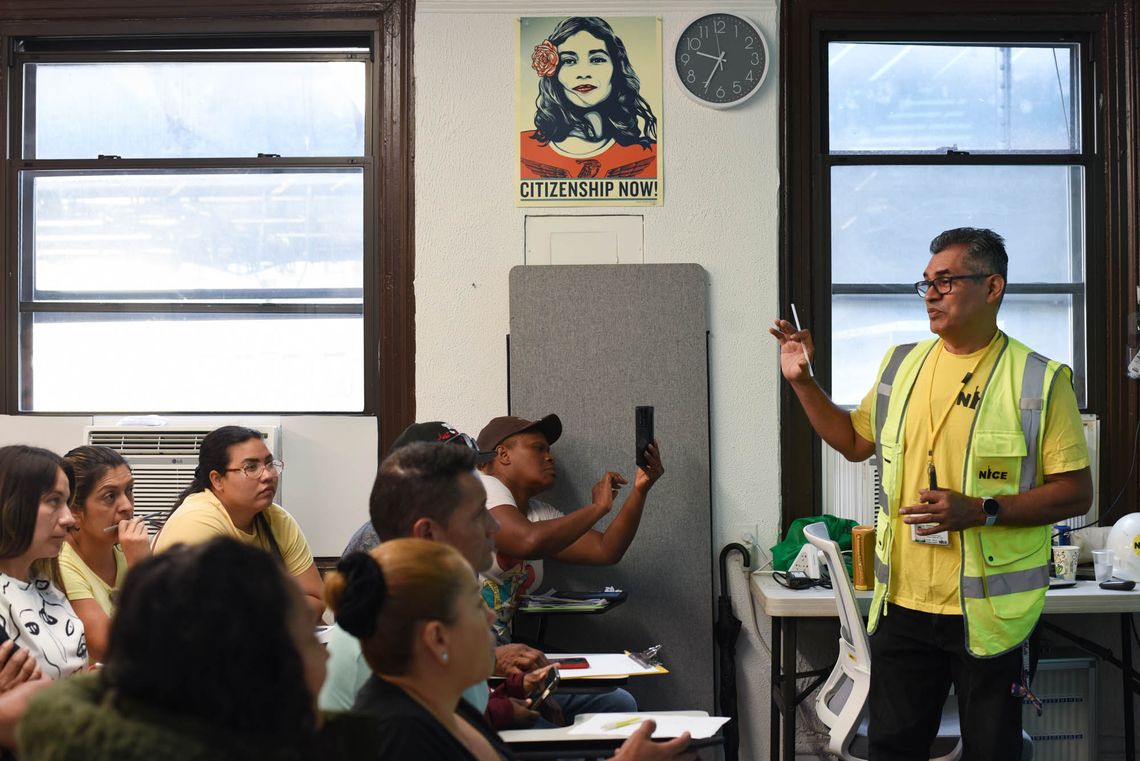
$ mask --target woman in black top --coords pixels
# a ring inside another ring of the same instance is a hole
[[[358,694],[354,710],[374,717],[375,750],[367,755],[377,759],[431,759],[435,761],[510,761],[514,756],[473,706],[460,699],[464,689],[491,676],[494,664],[494,641],[491,631],[492,614],[483,602],[479,582],[469,563],[451,546],[421,539],[398,539],[381,544],[369,554],[354,553],[344,558],[326,582],[325,596],[341,627],[361,640],[362,653],[374,673]],[[684,751],[690,741],[687,734],[666,743],[651,742],[652,722],[646,722],[613,756],[618,761],[659,761],[697,757]]]

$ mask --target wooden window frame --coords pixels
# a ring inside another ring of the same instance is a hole
[[[918,6],[901,0],[880,0],[855,6],[843,0],[787,0],[780,8],[781,103],[779,137],[781,150],[780,229],[780,305],[794,302],[822,348],[815,361],[818,377],[829,378],[830,261],[825,257],[827,236],[823,221],[817,136],[812,132],[822,124],[819,73],[822,62],[821,40],[825,30],[879,31],[936,30],[958,35],[976,30],[988,40],[1008,21],[1009,30],[1024,33],[1069,30],[1090,35],[1093,43],[1084,60],[1092,68],[1102,100],[1092,136],[1104,158],[1102,174],[1089,180],[1103,200],[1103,218],[1087,220],[1103,243],[1102,256],[1090,249],[1086,263],[1088,295],[1086,334],[1088,378],[1087,410],[1106,420],[1121,421],[1125,425],[1102,426],[1100,485],[1104,511],[1128,472],[1140,392],[1123,374],[1127,314],[1136,311],[1137,261],[1129,253],[1137,250],[1138,163],[1135,155],[1136,131],[1131,115],[1136,101],[1135,45],[1137,0],[1061,0],[1045,3],[1033,0],[963,0]],[[780,382],[782,532],[797,518],[821,513],[821,447],[791,388]],[[1125,503],[1136,498],[1137,478],[1125,485]]]

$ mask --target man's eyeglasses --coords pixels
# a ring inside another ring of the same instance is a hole
[[[273,460],[270,462],[248,462],[239,468],[232,468],[226,469],[226,472],[242,472],[245,477],[249,479],[258,479],[267,468],[272,468],[275,472],[279,474],[283,471],[284,463],[279,460]]]
[[[924,298],[931,287],[940,295],[946,295],[951,293],[954,281],[959,280],[973,280],[985,278],[990,276],[995,273],[986,273],[984,274],[973,274],[938,277],[932,280],[922,280],[915,283],[914,287],[918,295]]]

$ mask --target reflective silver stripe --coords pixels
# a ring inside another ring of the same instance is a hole
[[[1033,351],[1026,357],[1021,392],[1020,406],[1022,430],[1025,438],[1027,453],[1021,465],[1019,492],[1025,492],[1035,486],[1038,462],[1037,458],[1038,440],[1041,424],[1041,416],[1044,399],[1044,380],[1048,362],[1047,358]]]
[[[882,562],[876,553],[874,561],[875,579],[882,584],[887,584],[889,579],[889,565]]]
[[[877,497],[880,508],[885,513],[889,514],[889,507],[883,480],[884,467],[881,442],[883,429],[888,412],[890,398],[893,382],[900,366],[907,355],[916,347],[916,343],[896,345],[884,370],[877,388],[876,412],[874,424],[874,436],[879,476],[877,492]]]
[[[961,580],[961,589],[963,598],[984,598],[988,587],[989,597],[1043,589],[1049,585],[1049,565],[1043,565],[1034,568],[992,575],[985,577],[963,576]]]

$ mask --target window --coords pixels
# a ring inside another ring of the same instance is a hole
[[[370,34],[285,39],[247,37],[241,41],[173,38],[143,40],[24,38],[15,45],[15,88],[21,97],[10,128],[20,151],[10,218],[18,220],[15,248],[18,267],[18,395],[20,412],[363,412],[375,353],[366,340],[365,292],[376,292],[366,262],[375,237],[373,206],[374,161],[368,129],[373,58]]]
[[[991,228],[1004,236],[1010,256],[1007,293],[999,313],[999,327],[1035,349],[1074,368],[1079,403],[1086,399],[1086,258],[1091,246],[1089,177],[1096,174],[1090,126],[1092,87],[1079,41],[1043,42],[1028,36],[994,44],[940,39],[887,39],[848,32],[825,37],[826,67],[822,81],[822,199],[831,272],[831,390],[836,403],[854,406],[872,386],[886,346],[930,337],[928,322],[913,288],[929,259],[928,242],[943,229],[966,226]]]
[[[1129,0],[1113,0],[1092,6],[1082,0],[1058,0],[1044,12],[1039,4],[1009,0],[963,0],[906,5],[871,0],[854,6],[845,0],[789,0],[781,4],[782,93],[781,114],[781,316],[795,303],[802,321],[814,331],[816,379],[839,401],[853,406],[867,392],[887,345],[929,336],[925,314],[912,286],[926,266],[930,239],[946,228],[961,226],[989,226],[1004,235],[1011,257],[1007,295],[998,324],[1034,348],[1072,365],[1082,409],[1105,420],[1126,420],[1135,406],[1136,387],[1124,376],[1130,312],[1135,312],[1137,280],[1135,232],[1140,160],[1132,150],[1138,139],[1130,117],[1137,99],[1126,73],[1135,53],[1133,40],[1116,32],[1135,9]],[[780,390],[782,525],[824,511],[820,444],[787,383]],[[1137,482],[1129,473],[1134,421],[1101,427],[1100,492],[1126,485],[1133,498]]]

